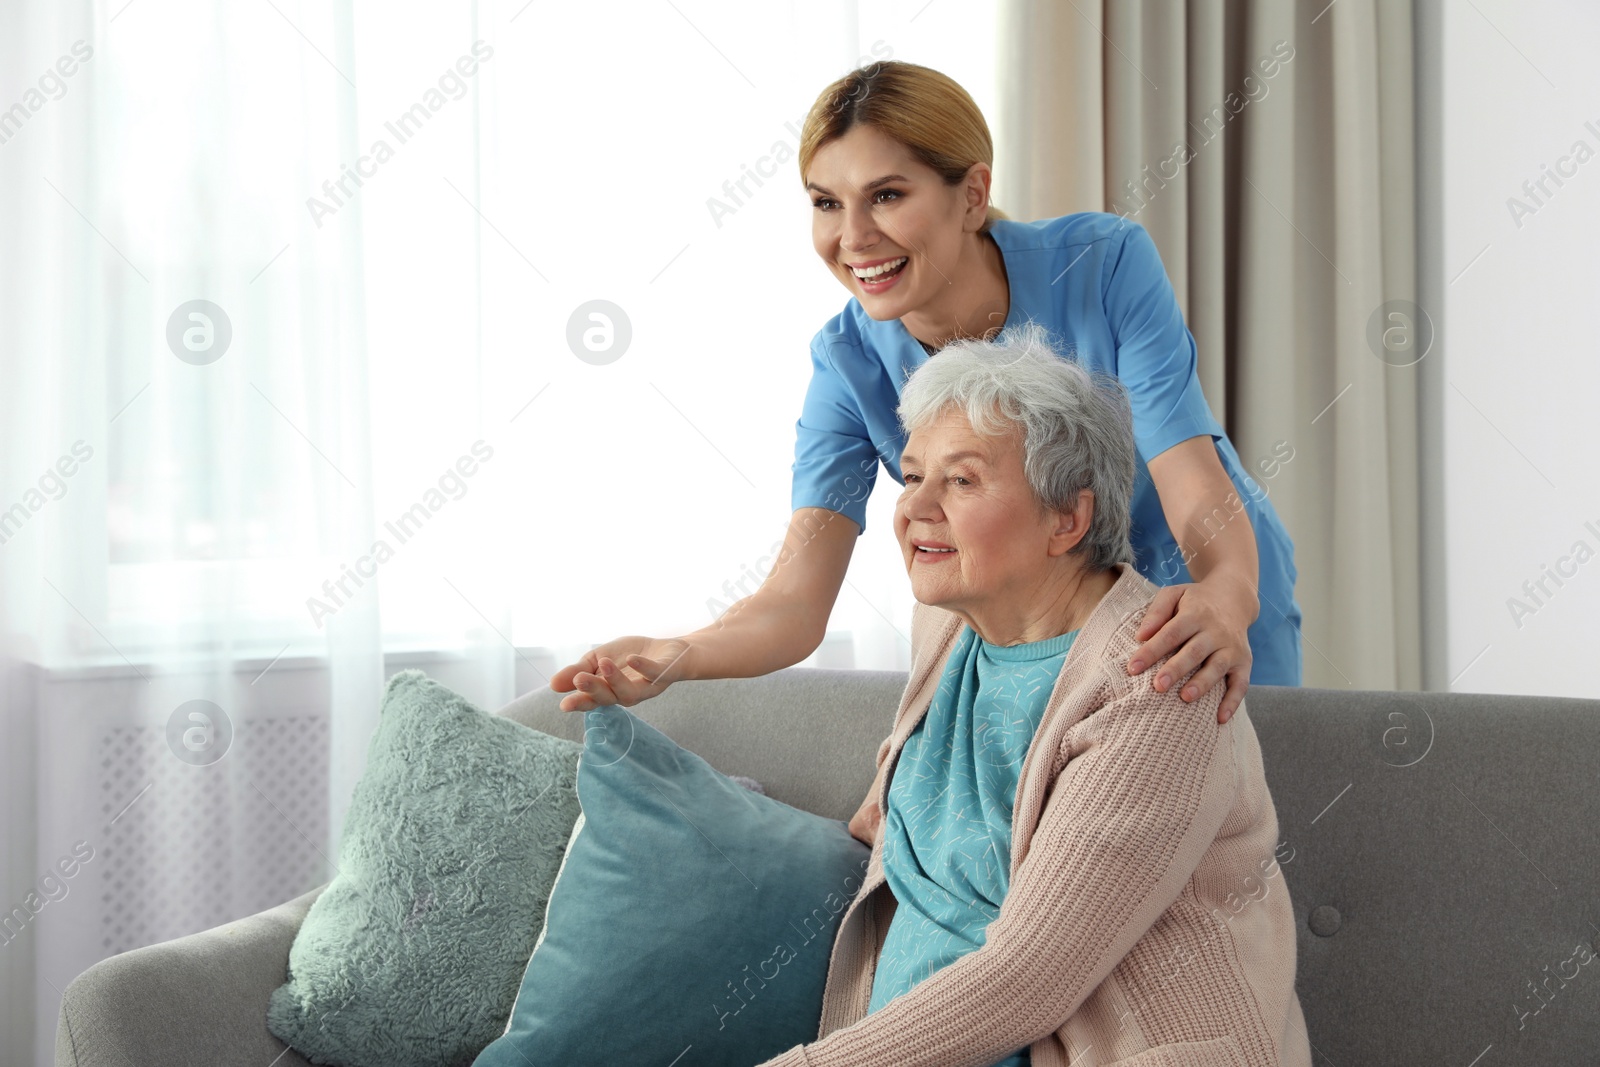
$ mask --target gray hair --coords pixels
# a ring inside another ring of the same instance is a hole
[[[1133,562],[1130,529],[1136,458],[1131,409],[1126,390],[1116,378],[1090,369],[1053,349],[1041,324],[1029,321],[1002,333],[996,341],[954,340],[921,366],[904,383],[897,412],[907,436],[953,407],[965,415],[976,434],[999,437],[1019,428],[1023,439],[1024,472],[1037,503],[1046,510],[1072,511],[1082,489],[1093,493],[1093,509],[1088,531],[1071,552],[1085,554],[1087,568],[1104,571],[1119,562]]]

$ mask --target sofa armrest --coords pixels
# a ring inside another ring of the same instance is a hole
[[[307,1061],[291,1051],[265,1028],[270,993],[286,980],[290,948],[305,915],[326,884],[277,907],[207,931],[110,957],[85,970],[64,990],[54,1058],[57,1067],[153,1067],[157,1065],[204,1064],[208,1067],[308,1067]]]

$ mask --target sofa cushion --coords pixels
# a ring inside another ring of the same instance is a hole
[[[484,1050],[475,1067],[526,1067],[527,1063],[668,1063],[692,1048],[684,1063],[746,1067],[816,1038],[829,959],[839,921],[864,878],[870,851],[839,821],[804,811],[746,789],[624,708],[614,705],[586,712],[584,748],[576,777],[582,810],[550,898],[544,930],[530,959],[505,1035]]]
[[[288,979],[270,998],[267,1022],[270,1031],[314,1063],[377,1067],[466,1064],[502,1031],[542,922],[548,894],[579,811],[574,780],[580,745],[487,713],[419,671],[407,669],[390,679],[340,842],[336,875],[310,908],[290,950]]]

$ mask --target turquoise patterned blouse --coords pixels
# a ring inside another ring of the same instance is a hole
[[[891,778],[883,826],[883,870],[897,903],[874,975],[869,1014],[985,941],[987,925],[995,919],[1008,888],[1013,807],[1022,764],[1077,630],[1041,641],[1008,646],[991,645],[963,626],[926,714],[907,738]],[[1023,1048],[994,1067],[1028,1067],[1030,1050]]]

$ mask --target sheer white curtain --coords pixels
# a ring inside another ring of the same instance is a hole
[[[346,798],[376,712],[382,669],[377,596],[354,599],[319,631],[308,625],[303,599],[339,561],[371,541],[376,491],[362,227],[356,210],[317,230],[307,217],[305,194],[348,157],[358,117],[350,5],[98,5],[8,4],[0,37],[7,74],[0,155],[3,417],[0,469],[0,571],[5,665],[4,972],[7,1055],[48,1062],[60,988],[96,959],[243,915],[328,874],[333,808]]]
[[[906,58],[951,73],[993,118],[992,8],[982,5],[819,3],[767,9],[690,0],[558,7],[541,3],[55,2],[0,6],[0,459],[0,1059],[49,1063],[61,987],[98,959],[257,912],[326,881],[387,675],[414,664],[492,710],[586,648],[622,633],[685,633],[755,586],[788,519],[793,426],[809,374],[808,341],[849,297],[815,260],[793,156],[802,117],[822,86],[864,60]],[[884,479],[817,664],[903,668],[911,597],[887,537],[893,486]]]

